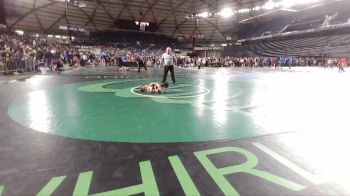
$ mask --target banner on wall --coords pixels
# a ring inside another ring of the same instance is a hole
[[[212,47],[194,47],[194,50],[197,51],[206,51],[213,50],[211,51],[218,50],[222,50],[223,48],[219,46],[214,46]]]

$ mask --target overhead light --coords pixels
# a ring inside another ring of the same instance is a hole
[[[15,30],[15,32],[19,35],[24,35],[24,31],[22,30]]]
[[[68,27],[66,26],[61,26],[60,24],[59,29],[62,30],[68,30]]]
[[[35,34],[34,37],[39,37],[39,34]]]
[[[306,4],[316,3],[317,2],[321,0],[306,0],[308,1],[302,0],[282,0],[281,5],[282,7],[287,8],[297,5]]]
[[[276,3],[271,0],[269,0],[269,1],[265,3],[262,7],[264,9],[270,10],[275,8],[277,5]]]
[[[49,38],[53,38],[55,36],[51,35],[48,35]]]
[[[232,9],[230,8],[224,8],[217,14],[219,15],[225,18],[226,18],[230,17],[234,14]]]
[[[245,8],[243,9],[238,10],[238,13],[246,13],[250,11],[250,9]]]
[[[87,7],[87,3],[84,1],[80,1],[78,4],[79,9],[80,8],[84,8]]]
[[[269,1],[265,3],[262,7],[264,9],[270,10],[276,8],[289,8],[298,5],[314,3],[321,0],[318,0],[287,0],[283,0],[279,1],[269,0]]]
[[[279,9],[285,11],[294,12],[298,12],[298,10],[294,9],[289,9],[297,5],[300,5],[314,3],[322,0],[268,0],[264,5],[260,6],[256,6],[252,8],[245,8],[237,10],[233,10],[229,7],[223,8],[220,12],[216,12],[210,13],[206,11],[198,14],[193,14],[186,16],[186,19],[196,19],[200,17],[203,18],[212,17],[216,17],[220,16],[224,18],[228,18],[234,15],[238,14],[242,14],[252,12],[257,12],[263,9],[266,10],[272,10],[267,13],[267,14],[271,14],[275,9]],[[243,20],[239,22],[241,23],[246,21],[244,20]],[[252,19],[257,17],[253,17],[249,19]]]
[[[281,7],[285,8],[289,8],[293,6],[294,5],[299,4],[298,1],[300,0],[293,0],[295,1],[287,0],[282,0],[280,3]]]
[[[254,11],[258,11],[262,9],[262,7],[261,6],[257,6],[252,9]]]
[[[298,12],[298,10],[285,8],[281,8],[280,10],[285,11],[294,12]]]
[[[197,15],[200,17],[207,18],[209,15],[209,13],[207,12],[203,12]]]

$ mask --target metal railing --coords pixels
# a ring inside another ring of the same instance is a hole
[[[12,74],[16,72],[22,73],[32,71],[34,70],[35,61],[33,57],[29,56],[30,57],[25,57],[21,59],[15,58],[11,58],[1,57],[0,60],[0,74]]]

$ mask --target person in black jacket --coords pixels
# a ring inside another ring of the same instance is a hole
[[[136,61],[138,65],[138,71],[139,73],[142,66],[147,72],[147,66],[146,68],[145,62],[142,57],[138,56],[136,59]]]

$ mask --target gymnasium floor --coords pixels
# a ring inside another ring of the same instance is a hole
[[[133,194],[160,195],[350,195],[349,143],[350,129],[350,73],[339,74],[336,69],[303,68],[288,70],[250,69],[204,69],[200,70],[176,69],[177,81],[164,94],[150,95],[138,93],[136,86],[160,80],[162,71],[158,70],[121,72],[113,68],[78,68],[65,73],[15,77],[0,76],[0,195],[129,195]]]

